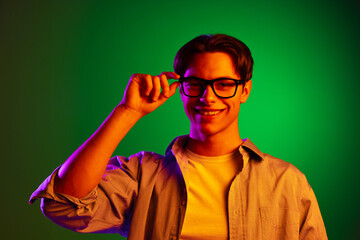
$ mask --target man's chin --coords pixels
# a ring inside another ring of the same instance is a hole
[[[196,129],[197,135],[201,135],[209,137],[216,134],[218,132],[216,128],[210,124],[203,124]]]

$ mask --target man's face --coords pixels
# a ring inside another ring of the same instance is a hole
[[[251,89],[251,80],[246,83],[244,90],[243,85],[239,85],[235,96],[227,99],[217,97],[209,84],[201,97],[188,97],[183,94],[180,88],[181,97],[185,111],[191,123],[190,137],[199,138],[219,134],[225,134],[221,136],[229,136],[234,134],[238,135],[238,115],[240,107],[240,103],[246,102]],[[196,77],[208,80],[211,80],[219,78],[225,78],[240,79],[239,75],[235,72],[235,66],[229,54],[221,52],[214,52],[210,53],[204,53],[196,54],[186,71],[183,77]]]

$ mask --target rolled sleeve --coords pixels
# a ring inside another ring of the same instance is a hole
[[[88,195],[80,199],[69,195],[54,192],[54,181],[60,167],[57,168],[38,188],[31,196],[29,202],[30,204],[34,203],[36,199],[41,198],[41,202],[40,206],[44,215],[57,224],[68,229],[79,232],[95,232],[118,233],[124,236],[127,236],[130,224],[132,210],[138,191],[138,184],[136,179],[139,160],[138,156],[127,158],[117,157],[111,159],[103,177],[99,184]]]
[[[37,189],[37,190],[33,192],[30,198],[29,203],[29,204],[33,204],[38,198],[41,198],[51,200],[62,203],[72,203],[75,205],[79,206],[83,206],[88,205],[95,201],[96,201],[97,196],[96,189],[95,187],[88,195],[83,198],[79,199],[69,195],[57,193],[54,192],[54,182],[60,168],[60,166],[58,166],[51,175],[47,177]]]

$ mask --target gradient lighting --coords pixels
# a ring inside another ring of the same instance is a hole
[[[7,220],[2,225],[9,238],[21,239],[30,237],[36,239],[119,239],[119,235],[105,234],[78,234],[61,228],[44,218],[36,205],[29,208],[26,203],[30,193],[81,144],[92,134],[121,99],[129,78],[134,73],[158,74],[164,71],[171,71],[173,59],[179,47],[192,38],[203,33],[225,33],[239,38],[249,46],[255,60],[252,92],[247,102],[241,106],[239,127],[242,138],[249,138],[263,151],[292,163],[305,173],[317,196],[328,233],[329,239],[359,239],[360,213],[358,202],[360,191],[355,185],[360,182],[358,171],[360,161],[356,150],[359,145],[359,75],[359,4],[355,1],[308,1],[294,2],[282,0],[274,2],[261,0],[255,1],[164,1],[160,0],[131,2],[111,1],[101,2],[90,0],[85,2],[25,1],[5,1],[0,2],[0,63],[2,126],[3,146],[2,150],[3,188],[3,215]],[[143,150],[164,153],[165,148],[174,136],[189,133],[189,121],[183,112],[180,97],[178,93],[163,106],[140,121],[130,132],[116,150],[116,154],[127,156]]]

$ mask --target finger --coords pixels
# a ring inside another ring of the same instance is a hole
[[[168,80],[165,74],[163,72],[160,76],[160,82],[162,90],[162,94],[167,98],[169,97],[169,85]]]
[[[168,79],[179,79],[180,77],[181,76],[174,72],[164,72],[161,74],[164,74],[167,78]]]
[[[146,96],[150,96],[150,94],[153,88],[153,83],[151,75],[147,75],[149,74],[145,75],[143,79],[145,80],[145,86],[146,84],[145,93]]]
[[[153,101],[157,101],[159,97],[161,92],[161,88],[160,79],[158,76],[153,76],[152,79],[153,86],[152,93],[152,97]]]

